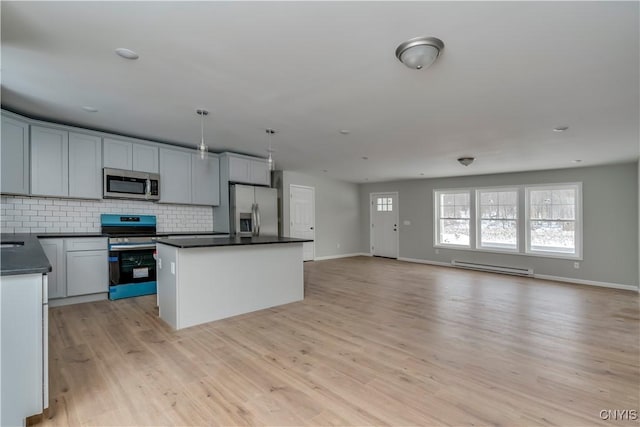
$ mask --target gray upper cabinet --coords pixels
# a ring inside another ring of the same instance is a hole
[[[160,160],[160,202],[169,203],[173,203],[190,204],[192,196],[191,184],[192,180],[191,164],[192,156],[191,152],[162,148],[159,150]]]
[[[68,173],[68,132],[56,129],[35,126],[31,127],[31,194],[45,196],[69,196]]]
[[[0,193],[20,194],[25,195],[29,194],[29,125],[25,122],[6,117],[3,114],[1,124],[1,135],[0,146],[1,170]]]
[[[104,138],[104,161],[103,163],[104,167],[119,169],[132,170],[133,166],[133,161],[132,142],[121,141],[108,138]]]
[[[192,154],[192,204],[209,205],[216,206],[220,204],[220,193],[219,158],[215,155],[210,155],[205,159],[201,159],[199,154]]]
[[[158,173],[159,169],[159,162],[158,158],[159,154],[159,150],[156,146],[134,143],[133,142],[132,149],[133,170],[136,171],[152,173]]]
[[[104,167],[154,173],[158,173],[159,168],[158,163],[158,147],[151,145],[118,140],[109,138],[104,138]]]
[[[69,197],[101,199],[102,195],[102,175],[101,171],[102,163],[102,146],[100,137],[75,133],[69,133]]]
[[[239,156],[230,153],[226,153],[225,156],[228,163],[228,178],[230,182],[242,183],[269,186],[271,181],[267,161],[263,159],[252,158]]]

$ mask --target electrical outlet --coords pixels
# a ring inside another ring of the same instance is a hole
[[[403,225],[407,226],[411,225],[411,221],[409,220],[404,220],[403,223]]]
[[[157,259],[158,263],[158,269],[162,269],[162,259],[160,258]]]
[[[580,263],[578,262],[574,262],[574,269],[579,269],[580,267]]]
[[[439,254],[440,253],[439,249],[435,249],[435,254]]]
[[[171,269],[171,274],[175,275],[175,263],[173,262],[170,263]]]
[[[340,243],[337,243],[337,247],[338,249],[342,246],[341,245]]]

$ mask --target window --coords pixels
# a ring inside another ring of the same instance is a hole
[[[381,211],[389,211],[389,212],[393,211],[393,205],[392,198],[390,197],[377,197],[377,199],[376,210],[380,212]]]
[[[476,247],[480,249],[490,249],[518,251],[518,189],[484,189],[476,191],[477,211],[478,222],[477,227],[478,233]]]
[[[526,187],[527,217],[527,252],[532,253],[580,256],[581,228],[581,200],[581,184],[564,184],[549,186]]]
[[[454,190],[452,191],[436,191],[435,195],[436,203],[436,245],[470,247],[470,191],[466,190]]]

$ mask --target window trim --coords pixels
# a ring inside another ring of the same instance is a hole
[[[492,186],[456,188],[440,188],[432,190],[433,210],[433,249],[449,249],[459,251],[481,252],[508,255],[513,255],[581,261],[583,260],[583,241],[584,237],[583,218],[583,189],[582,182],[562,182],[558,183],[523,184],[504,186]],[[576,203],[576,250],[576,254],[558,252],[540,251],[529,251],[529,202],[528,189],[534,189],[554,187],[567,187],[575,186],[577,190]],[[493,189],[497,190],[506,189],[518,189],[518,250],[503,250],[499,248],[486,248],[478,247],[478,203],[477,190],[490,190]],[[438,242],[439,234],[439,207],[438,194],[443,193],[455,193],[458,192],[468,192],[470,196],[470,212],[469,225],[470,233],[468,246],[460,245],[442,244]]]
[[[566,183],[558,183],[546,184],[528,185],[524,187],[525,197],[525,242],[524,253],[527,255],[556,258],[582,260],[583,248],[583,222],[582,213],[583,209],[582,202],[582,182],[568,182]],[[530,191],[549,189],[558,189],[574,187],[576,191],[575,214],[574,224],[575,230],[575,253],[565,253],[558,251],[546,251],[534,250],[531,248],[530,225],[531,221],[530,214]]]
[[[487,251],[512,254],[521,252],[521,240],[520,236],[521,232],[521,211],[520,206],[522,186],[502,186],[498,187],[484,187],[475,189],[476,209],[475,208],[476,218],[476,229],[475,250],[483,251]],[[501,192],[508,191],[512,191],[516,193],[516,210],[517,214],[515,219],[516,223],[516,248],[485,247],[481,246],[481,223],[482,219],[480,213],[480,192],[489,192],[490,191]]]
[[[472,220],[475,214],[474,209],[473,197],[474,193],[472,188],[455,188],[451,189],[433,189],[434,215],[434,248],[444,248],[466,250],[471,250],[473,249],[474,223]],[[468,219],[469,223],[469,245],[464,245],[441,243],[439,242],[440,230],[440,216],[439,207],[440,209],[439,196],[442,193],[450,194],[455,193],[465,193],[469,195],[469,210],[470,214]]]

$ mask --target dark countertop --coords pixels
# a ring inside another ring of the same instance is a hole
[[[38,238],[72,238],[95,237],[108,237],[107,235],[100,232],[62,232],[58,233],[33,233]],[[157,237],[180,236],[183,235],[187,236],[192,235],[228,235],[229,233],[225,232],[205,231],[207,232],[198,231],[193,232],[159,232],[154,235]]]
[[[253,245],[276,244],[299,243],[314,241],[312,240],[273,236],[249,237],[242,237],[237,236],[225,238],[184,238],[160,240],[157,243],[180,248],[191,248],[214,247],[234,246]]]
[[[28,234],[1,234],[0,239],[3,244],[14,242],[23,242],[23,245],[13,248],[0,248],[0,275],[4,276],[28,274],[45,274],[53,270],[36,236]]]

